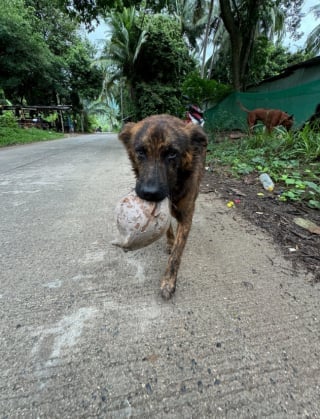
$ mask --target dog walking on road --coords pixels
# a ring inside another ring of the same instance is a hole
[[[189,124],[175,117],[165,114],[151,116],[137,123],[127,123],[119,134],[119,138],[125,146],[136,177],[136,193],[142,199],[158,203],[168,196],[171,204],[171,214],[178,220],[176,235],[175,235],[171,224],[167,232],[168,249],[170,254],[166,270],[161,282],[161,291],[163,298],[169,299],[175,291],[178,269],[191,226],[195,205],[204,168],[207,143],[207,136],[200,126]]]

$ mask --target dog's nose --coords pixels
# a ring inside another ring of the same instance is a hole
[[[167,195],[167,193],[165,189],[160,186],[159,186],[152,184],[147,184],[143,185],[137,185],[136,190],[137,195],[142,199],[149,201],[156,202],[162,201]]]

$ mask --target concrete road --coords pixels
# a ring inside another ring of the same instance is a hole
[[[136,252],[126,253],[110,244],[116,232],[113,214],[116,202],[135,184],[124,150],[113,135],[99,134],[3,149],[0,155],[0,418],[261,418],[319,418],[320,412],[320,284],[311,287],[309,275],[302,271],[294,271],[268,237],[245,221],[214,194],[200,194],[193,226],[182,262],[175,297],[169,302],[161,300],[158,283],[167,261],[164,239]]]

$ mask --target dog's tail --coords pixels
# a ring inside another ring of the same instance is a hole
[[[249,110],[243,106],[241,102],[239,101],[237,101],[237,103],[242,110],[248,113],[251,111]]]

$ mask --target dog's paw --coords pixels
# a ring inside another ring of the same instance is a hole
[[[175,287],[166,282],[161,285],[161,295],[163,299],[168,300],[171,298],[175,291]]]

